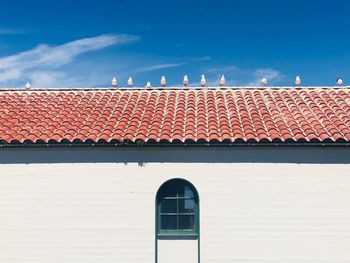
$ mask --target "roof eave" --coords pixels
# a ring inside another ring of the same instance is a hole
[[[71,148],[82,147],[86,148],[103,147],[123,147],[140,148],[146,148],[177,147],[243,147],[350,147],[350,142],[285,142],[251,142],[227,143],[217,142],[213,143],[209,142],[197,143],[144,143],[142,144],[130,142],[126,143],[122,142],[120,143],[0,143],[0,148]]]

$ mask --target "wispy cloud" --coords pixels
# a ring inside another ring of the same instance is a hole
[[[256,86],[260,85],[260,82],[262,78],[266,78],[269,82],[273,81],[277,81],[281,80],[282,76],[282,74],[277,70],[270,68],[262,68],[255,70],[253,73],[253,75],[255,79],[247,83],[247,86]]]
[[[138,53],[121,53],[117,49],[112,52],[103,49],[116,45],[135,42],[140,38],[136,36],[126,35],[101,35],[94,37],[80,39],[54,46],[45,44],[39,45],[31,49],[12,55],[0,58],[0,87],[22,87],[26,81],[30,81],[34,87],[53,88],[66,87],[98,87],[110,85],[110,79],[115,75],[121,86],[131,74],[138,85],[145,79],[158,83],[158,77],[150,77],[152,71],[170,69],[166,72],[161,72],[167,75],[170,85],[182,85],[180,81],[183,74],[190,74],[191,85],[199,85],[200,73],[205,73],[208,86],[217,86],[221,74],[225,74],[227,86],[258,86],[262,77],[266,77],[272,85],[280,82],[283,77],[280,71],[270,68],[247,69],[231,64],[225,65],[218,63],[213,65],[212,58],[208,56],[187,58],[161,58],[155,55],[146,55]],[[153,61],[154,64],[144,64],[142,68],[139,61]],[[85,55],[94,51],[100,51],[99,56]],[[191,67],[196,69],[191,73]],[[171,80],[177,80],[172,84]],[[205,63],[201,61],[210,61]]]
[[[165,64],[158,64],[145,67],[141,68],[135,71],[139,72],[144,72],[153,71],[161,69],[172,68],[181,66],[185,64],[186,63],[169,63]]]
[[[200,57],[197,57],[192,60],[196,61],[207,61],[211,60],[211,57],[209,56],[204,56]]]
[[[223,74],[235,72],[241,70],[235,65],[229,65],[225,66],[216,66],[209,68],[207,72],[210,73],[218,73]]]
[[[283,78],[282,72],[272,68],[266,68],[250,69],[240,67],[236,65],[214,65],[210,67],[203,70],[206,76],[208,86],[217,86],[221,75],[224,74],[226,79],[226,86],[250,86],[254,87],[259,86],[262,78],[267,78],[270,83],[276,83],[280,82]]]
[[[24,31],[16,29],[4,28],[0,28],[0,35],[7,35],[22,34],[24,33]]]
[[[139,39],[137,36],[125,35],[102,35],[94,37],[81,39],[56,46],[51,46],[44,44],[39,45],[33,49],[9,56],[0,58],[0,84],[5,85],[12,81],[18,81],[18,79],[25,79],[32,82],[36,86],[47,86],[54,87],[55,82],[59,77],[61,86],[63,79],[64,81],[66,73],[61,67],[75,60],[80,55],[89,52],[102,49],[113,45],[133,42]],[[74,83],[73,79],[68,81]]]

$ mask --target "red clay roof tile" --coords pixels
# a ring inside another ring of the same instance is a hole
[[[120,90],[35,90],[28,91],[10,90],[0,91],[0,140],[5,143],[44,142],[98,142],[123,141],[186,142],[274,142],[278,141],[297,142],[350,142],[350,88],[269,88],[249,89],[239,88],[207,90],[142,90],[138,89]]]

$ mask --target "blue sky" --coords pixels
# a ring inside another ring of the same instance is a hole
[[[109,87],[113,76],[117,77],[120,86],[125,86],[129,75],[133,77],[136,86],[142,86],[149,80],[153,86],[159,86],[160,75],[165,75],[169,85],[181,85],[183,75],[188,73],[191,85],[198,85],[201,73],[205,73],[209,85],[216,85],[220,74],[225,74],[228,85],[240,86],[245,85],[252,86],[257,85],[262,77],[268,77],[270,85],[293,85],[296,74],[301,76],[303,85],[334,85],[337,77],[342,77],[346,85],[350,79],[350,1],[302,0],[283,0],[181,1],[103,1],[76,1],[19,1],[14,0],[1,2],[0,19],[0,87],[21,87],[29,80],[34,87]]]

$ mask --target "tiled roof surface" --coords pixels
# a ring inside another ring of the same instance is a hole
[[[350,88],[333,88],[258,88],[254,89],[234,88],[202,90],[198,89],[188,90],[176,89],[156,90],[128,89],[120,90],[62,90],[0,91],[0,142],[5,143],[43,143],[98,142],[102,143],[135,142],[139,140],[150,143],[165,142],[169,143],[206,142],[265,142],[350,142]]]

